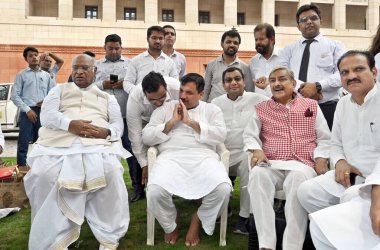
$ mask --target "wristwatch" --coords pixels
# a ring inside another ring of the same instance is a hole
[[[322,89],[322,87],[320,83],[319,82],[315,82],[317,93],[321,93]]]
[[[111,139],[111,130],[109,129],[107,129],[107,137],[104,139],[109,140]]]

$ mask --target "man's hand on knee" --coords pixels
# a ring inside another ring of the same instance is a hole
[[[336,163],[335,176],[335,180],[342,185],[347,188],[351,186],[350,175],[352,173],[362,176],[362,174],[357,168],[352,166],[345,160],[341,159]]]

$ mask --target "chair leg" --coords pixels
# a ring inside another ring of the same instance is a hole
[[[147,245],[154,246],[154,242],[155,224],[155,219],[152,213],[150,213],[147,209]]]
[[[222,246],[226,246],[226,239],[227,223],[228,207],[226,207],[226,209],[222,212],[220,226],[220,240],[219,245]]]

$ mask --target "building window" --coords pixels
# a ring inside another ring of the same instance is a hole
[[[137,20],[136,17],[136,8],[124,8],[124,20]]]
[[[199,11],[199,23],[210,23],[210,12],[206,11]]]
[[[276,27],[280,26],[280,16],[277,14],[275,14],[275,25]]]
[[[174,10],[164,9],[162,11],[162,21],[165,22],[174,22]]]
[[[245,25],[245,13],[237,13],[237,24],[240,25]]]
[[[97,19],[98,15],[98,7],[96,6],[85,6],[85,18],[90,19]]]

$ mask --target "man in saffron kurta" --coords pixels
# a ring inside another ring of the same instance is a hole
[[[94,59],[84,54],[76,56],[73,60],[73,82],[54,87],[44,100],[41,113],[41,120],[42,126],[39,132],[39,138],[28,158],[28,163],[31,169],[24,179],[26,191],[32,208],[32,224],[29,239],[29,249],[65,249],[79,237],[80,228],[85,216],[94,235],[100,243],[99,249],[116,249],[120,238],[126,233],[129,223],[128,195],[123,178],[123,168],[120,162],[120,156],[125,158],[129,155],[123,153],[118,143],[123,131],[123,123],[119,106],[115,98],[104,92],[93,84],[95,74]]]
[[[201,224],[208,236],[213,234],[216,219],[227,206],[231,189],[231,183],[223,165],[215,151],[218,144],[223,143],[227,134],[222,112],[217,106],[200,101],[203,94],[204,82],[203,78],[195,73],[190,73],[181,78],[180,95],[180,101],[167,102],[153,112],[149,124],[143,129],[143,142],[147,145],[158,145],[159,155],[148,180],[147,191],[148,208],[161,225],[165,232],[165,241],[173,245],[178,239],[177,211],[172,200],[173,194],[186,199],[202,199],[202,203],[197,212],[192,215],[191,222],[185,241],[186,246],[196,246],[199,242],[199,231]]]
[[[292,71],[286,68],[274,68],[268,77],[273,97],[269,100],[256,105],[256,112],[243,133],[245,148],[251,155],[251,169],[248,188],[258,236],[260,249],[276,249],[275,215],[273,209],[273,202],[275,191],[283,189],[286,195],[285,214],[287,225],[284,233],[282,246],[284,250],[302,250],[307,224],[307,214],[298,201],[297,196],[298,186],[304,181],[327,171],[328,145],[330,134],[326,121],[316,101],[297,96],[294,92],[296,82]],[[271,166],[260,166],[261,163],[267,163]]]

